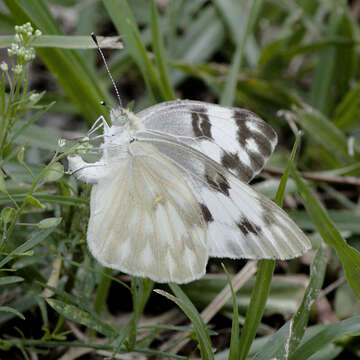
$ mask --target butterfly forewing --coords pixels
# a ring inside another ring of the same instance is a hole
[[[131,146],[131,157],[113,163],[113,176],[103,179],[93,186],[91,197],[91,214],[88,229],[88,244],[92,253],[102,264],[134,275],[147,277],[160,282],[171,282],[184,283],[200,277],[204,274],[208,256],[206,225],[199,205],[188,185],[177,169],[150,144],[135,142]]]
[[[210,158],[225,167],[240,179],[246,182],[250,181],[263,167],[266,161],[271,155],[277,142],[277,136],[272,128],[252,112],[238,108],[229,108],[197,101],[181,100],[157,104],[137,114],[148,131],[152,131],[158,135],[163,134],[175,136],[176,140],[205,154]]]

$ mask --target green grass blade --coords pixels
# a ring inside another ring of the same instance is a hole
[[[360,298],[360,253],[352,247],[348,245],[332,222],[326,211],[318,201],[312,194],[311,192],[294,169],[291,169],[291,173],[297,184],[298,189],[303,200],[306,208],[323,240],[330,246],[335,249],[343,265],[346,277],[351,287],[357,296]]]
[[[267,342],[258,350],[254,360],[269,360],[275,358],[281,359],[290,358],[301,341],[304,335],[310,312],[311,306],[315,301],[322,286],[325,274],[326,266],[326,255],[324,250],[321,246],[315,256],[311,268],[310,281],[304,293],[301,304],[290,322],[286,323],[282,328],[269,338]]]
[[[170,287],[176,296],[174,296],[164,291],[160,290],[153,290],[163,296],[164,296],[178,305],[181,309],[191,321],[194,327],[197,339],[199,344],[201,355],[201,359],[206,360],[214,359],[213,351],[211,345],[211,341],[206,326],[202,320],[200,315],[192,303],[179,286],[173,283],[169,283]]]
[[[337,48],[333,46],[323,51],[323,52],[318,61],[311,90],[311,105],[325,114],[329,115],[332,109],[334,99],[333,94],[335,82],[336,66],[336,58]],[[327,29],[327,36],[331,38],[335,36],[338,32],[341,24],[343,13],[343,1],[333,2],[331,14],[330,13]]]
[[[158,76],[142,42],[139,30],[136,21],[126,0],[103,0],[104,5],[114,24],[119,34],[122,36],[126,50],[130,53],[138,66],[141,72],[149,92],[154,102],[159,102],[164,101],[166,97],[162,89]]]
[[[306,341],[301,344],[293,355],[291,360],[305,360],[316,353],[321,350],[327,345],[344,338],[348,336],[354,335],[358,336],[360,332],[360,316],[355,316],[333,324],[327,325],[324,329],[320,331],[315,335],[311,337]]]
[[[349,156],[347,139],[344,133],[331,122],[330,122],[328,118],[321,113],[313,109],[309,110],[297,110],[296,113],[297,113],[299,122],[306,132],[308,134],[319,144],[323,145],[328,151],[341,161],[346,164],[354,162],[357,159],[359,159],[359,155],[355,153],[355,157]]]
[[[353,127],[357,126],[360,115],[360,85],[357,85],[355,88],[349,91],[344,98],[338,105],[335,110],[334,123],[337,127],[343,130],[351,129]]]
[[[253,290],[244,325],[241,333],[239,346],[240,352],[239,360],[244,360],[246,359],[257,330],[264,311],[265,306],[269,293],[273,273],[275,266],[275,260],[260,260],[258,263],[258,270]]]
[[[165,50],[163,39],[159,23],[159,16],[158,14],[155,0],[151,0],[151,24],[152,40],[152,44],[155,56],[156,62],[159,72],[160,76],[160,80],[163,88],[163,92],[166,100],[174,100],[174,92],[170,84],[167,66],[166,62],[167,60],[167,56]]]
[[[137,326],[138,322],[152,291],[154,285],[153,281],[147,278],[133,277],[131,287],[132,291],[133,307],[133,315],[132,328],[130,333],[129,342],[131,347],[135,345],[136,339],[136,334]]]
[[[41,202],[45,202],[62,205],[81,206],[88,206],[89,202],[85,199],[68,196],[54,195],[43,194],[39,193],[35,193],[36,198]],[[10,192],[10,194],[15,201],[19,202],[23,202],[27,197],[27,193],[23,194],[13,193]],[[3,205],[8,203],[9,199],[7,195],[0,195],[0,204]]]
[[[241,66],[244,53],[245,46],[250,33],[252,33],[257,19],[264,2],[263,0],[255,0],[251,2],[251,7],[247,18],[247,22],[245,30],[241,39],[237,44],[235,54],[231,66],[229,73],[226,80],[225,88],[221,96],[220,103],[225,106],[232,106],[235,98],[236,89],[237,85],[238,74]]]
[[[97,288],[96,291],[94,303],[94,310],[97,314],[101,314],[105,307],[108,294],[112,280],[111,278],[112,276],[112,269],[108,268],[104,268],[104,269]]]
[[[287,359],[292,357],[292,355],[304,336],[305,330],[307,325],[312,304],[315,302],[323,284],[327,262],[325,250],[321,247],[317,251],[311,269],[310,282],[306,289],[302,302],[299,308],[290,323],[290,327],[289,336],[287,340],[286,345],[282,350],[282,354],[279,358]]]
[[[41,37],[34,39],[32,45],[36,48],[48,47],[68,49],[97,49],[96,45],[89,35],[84,36],[74,35],[42,35]],[[109,37],[97,36],[98,43],[102,49],[108,48],[109,49],[123,49],[122,43],[119,41],[119,37]],[[7,36],[0,36],[0,48],[5,48],[10,46],[14,41],[14,36],[5,35]]]
[[[302,134],[301,132],[298,132],[288,163],[280,182],[276,195],[275,200],[276,204],[277,204],[281,207],[282,207],[283,201],[284,196],[288,179],[289,174],[291,165],[294,162],[296,154],[297,149],[300,143],[300,141]]]
[[[253,360],[266,360],[275,359],[277,354],[282,350],[283,350],[285,345],[287,336],[289,332],[290,326],[290,321],[286,322],[275,334],[271,335],[265,343],[257,352]]]

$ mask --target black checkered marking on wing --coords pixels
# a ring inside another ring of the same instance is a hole
[[[272,143],[276,141],[276,134],[272,128],[265,123],[260,122],[256,122],[256,126],[259,131],[254,131],[250,129],[249,124],[251,122],[250,118],[257,116],[248,111],[244,111],[234,110],[234,119],[238,127],[238,140],[241,145],[246,148],[248,139],[253,139],[258,147],[259,153],[248,151],[248,153],[251,162],[251,166],[253,170],[257,171],[263,167],[266,159],[271,155],[272,151]]]
[[[227,179],[220,172],[216,171],[212,168],[209,168],[205,169],[205,178],[210,187],[215,190],[229,197],[229,193],[230,185]]]
[[[236,224],[237,226],[244,235],[245,236],[251,233],[255,235],[256,235],[261,231],[260,227],[255,224],[250,223],[248,219],[244,217]]]
[[[213,217],[209,209],[205,204],[201,203],[199,203],[204,219],[207,223],[209,223],[214,221]]]
[[[212,138],[211,131],[211,123],[205,107],[196,107],[192,109],[191,108],[192,125],[194,133],[196,137],[203,137]]]
[[[236,175],[237,175],[242,179],[244,179],[244,181],[249,180],[251,179],[253,175],[253,171],[251,168],[240,161],[238,154],[228,153],[229,152],[224,152],[221,159],[221,164],[226,168],[234,171]]]

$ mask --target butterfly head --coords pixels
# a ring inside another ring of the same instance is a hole
[[[112,108],[110,112],[110,116],[112,125],[116,127],[122,127],[126,125],[128,121],[129,117],[129,111],[121,107],[116,107],[118,108]]]

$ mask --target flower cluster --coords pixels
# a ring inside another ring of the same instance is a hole
[[[8,55],[11,57],[15,55],[17,58],[17,64],[12,67],[12,71],[19,76],[22,73],[24,65],[31,61],[35,58],[35,52],[34,47],[31,46],[33,41],[37,38],[42,35],[40,30],[34,30],[29,22],[22,25],[15,25],[15,32],[14,41],[8,49]],[[0,65],[0,69],[5,72],[7,72],[9,68],[7,63],[3,62]]]
[[[7,87],[3,86],[0,90],[0,98],[4,100],[1,104],[0,109],[0,159],[3,159],[5,151],[12,142],[11,133],[15,123],[23,116],[25,112],[31,109],[40,108],[37,104],[40,100],[42,95],[28,89],[29,82],[27,65],[35,58],[35,50],[33,46],[36,39],[42,35],[40,30],[34,30],[30,23],[26,23],[25,25],[15,26],[15,32],[14,39],[8,48],[9,62],[2,61],[0,64],[0,80],[3,85],[7,81]]]

